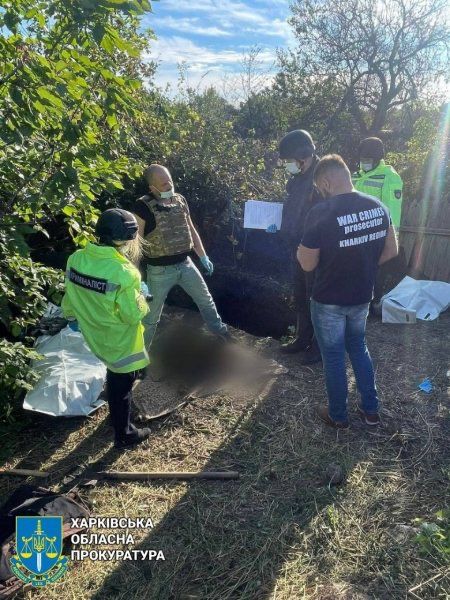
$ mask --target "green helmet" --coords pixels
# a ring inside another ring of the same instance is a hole
[[[293,130],[285,135],[281,140],[279,144],[279,153],[280,159],[293,159],[302,160],[311,156],[315,153],[315,146],[311,136],[306,130]]]

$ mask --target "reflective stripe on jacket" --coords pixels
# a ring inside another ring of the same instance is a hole
[[[139,271],[121,254],[115,248],[88,243],[85,248],[77,251],[69,257],[66,272],[66,290],[62,303],[63,312],[66,317],[75,317],[86,341],[92,352],[105,363],[108,369],[114,372],[123,373],[135,371],[143,368],[150,363],[144,343],[142,319],[150,309],[140,289],[141,279]]]

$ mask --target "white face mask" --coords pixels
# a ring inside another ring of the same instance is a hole
[[[173,186],[170,190],[166,191],[160,191],[160,198],[163,199],[170,199],[175,194]]]
[[[288,173],[286,174],[295,175],[301,172],[301,170],[298,166],[296,162],[287,162],[289,163],[285,163],[285,171]]]
[[[373,162],[361,162],[360,165],[361,169],[366,172],[371,171],[373,168]]]

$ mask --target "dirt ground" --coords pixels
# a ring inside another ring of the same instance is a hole
[[[300,367],[296,356],[285,357],[278,352],[278,341],[239,334],[240,342],[283,364],[289,371],[273,378],[256,397],[219,393],[195,400],[164,419],[153,422],[151,439],[139,448],[120,453],[112,448],[112,434],[105,407],[90,419],[55,420],[36,415],[34,425],[15,439],[1,440],[10,446],[2,466],[48,470],[53,474],[47,484],[57,490],[67,472],[84,463],[101,470],[150,471],[235,470],[241,474],[238,481],[101,483],[85,494],[98,516],[152,517],[154,528],[135,532],[135,549],[163,550],[165,561],[71,562],[66,577],[42,591],[25,591],[22,597],[56,599],[255,600],[346,600],[449,599],[450,569],[442,554],[417,543],[418,518],[435,523],[435,512],[448,508],[450,475],[449,349],[450,345],[450,312],[435,322],[407,326],[385,325],[374,319],[368,325],[368,344],[374,359],[382,407],[383,427],[370,431],[357,417],[355,383],[349,368],[352,428],[347,432],[335,432],[318,423],[314,409],[326,400],[321,366]],[[4,501],[23,480],[1,477],[0,500]],[[434,387],[430,395],[418,390],[418,384],[428,376]],[[333,486],[330,479],[338,467],[342,470],[343,482]]]

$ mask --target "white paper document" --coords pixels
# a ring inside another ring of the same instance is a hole
[[[267,229],[269,225],[276,224],[278,231],[281,227],[283,204],[279,202],[274,202],[254,200],[249,200],[245,202],[244,219],[244,228],[251,229]]]

